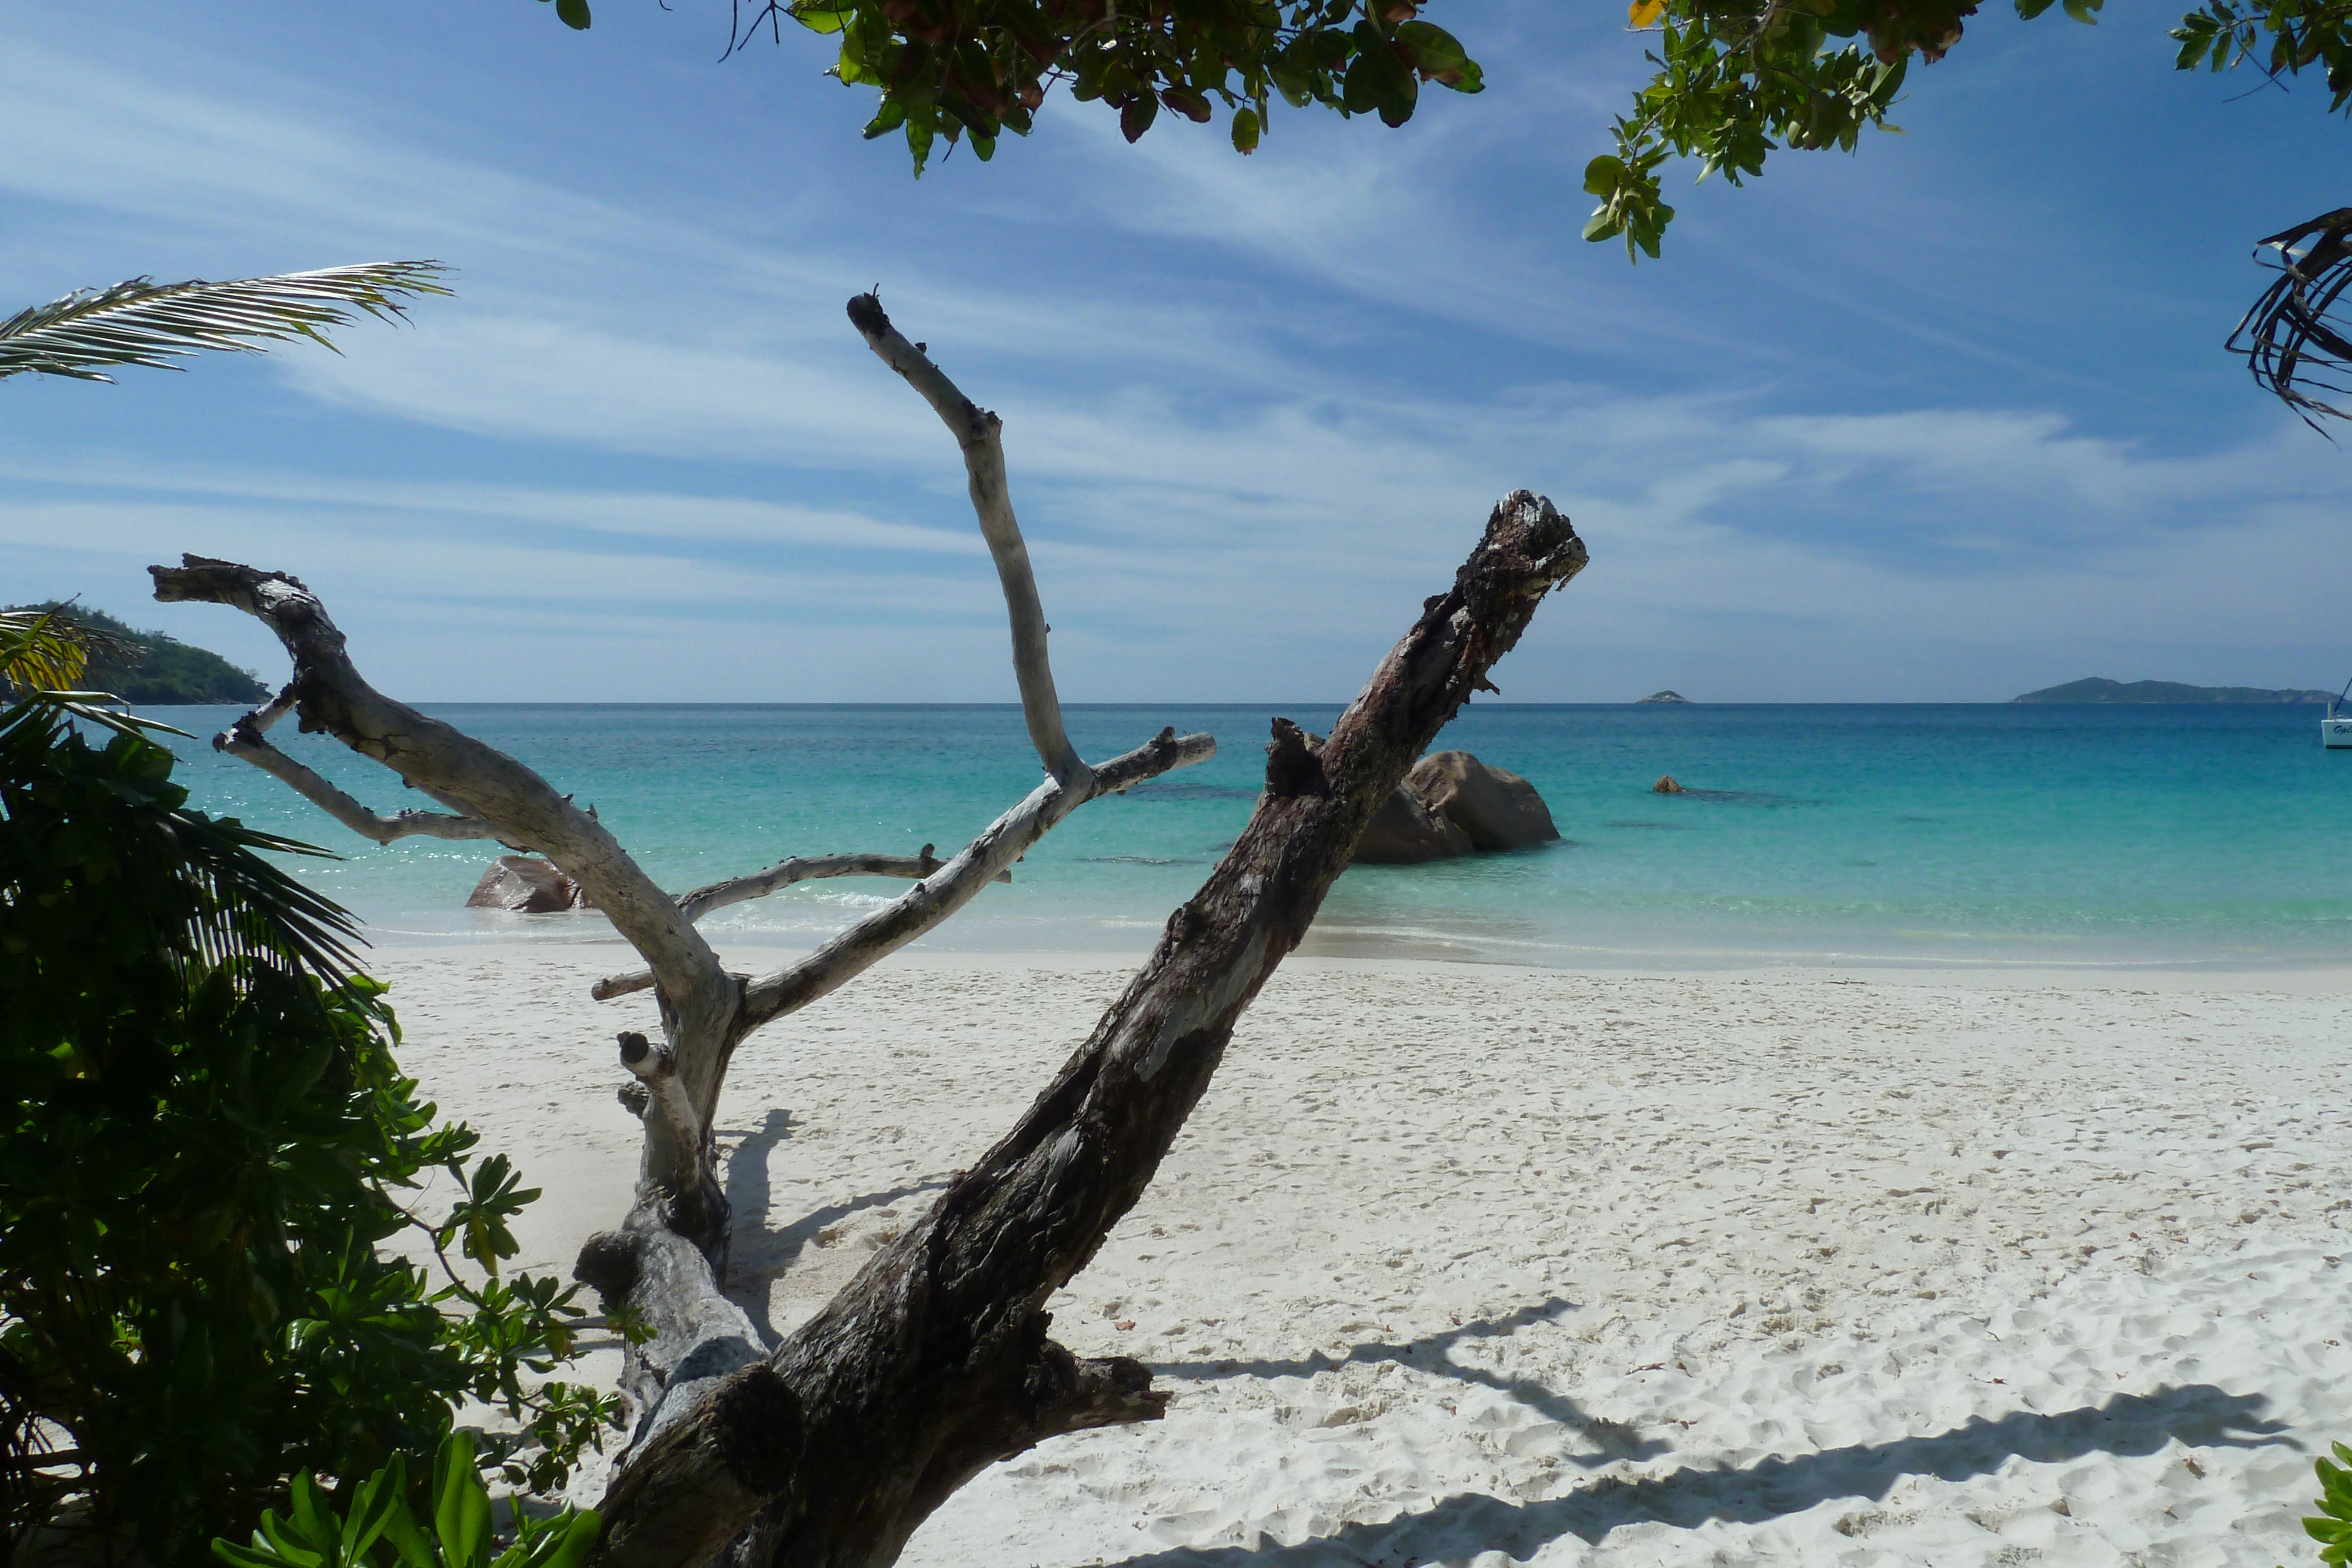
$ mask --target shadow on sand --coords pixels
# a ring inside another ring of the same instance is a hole
[[[1345,1364],[1391,1362],[1425,1373],[1491,1388],[1551,1420],[1582,1433],[1602,1451],[1572,1457],[1569,1462],[1593,1469],[1622,1459],[1647,1459],[1667,1451],[1666,1443],[1640,1437],[1633,1427],[1586,1413],[1573,1402],[1539,1383],[1505,1377],[1487,1369],[1458,1364],[1451,1359],[1451,1350],[1465,1342],[1507,1336],[1526,1326],[1552,1322],[1579,1305],[1564,1298],[1551,1298],[1498,1318],[1474,1321],[1446,1332],[1407,1342],[1367,1342],[1355,1344],[1342,1356],[1316,1355],[1291,1361],[1171,1362],[1152,1364],[1155,1375],[1212,1381],[1233,1377],[1307,1377]]]
[[[791,1112],[772,1107],[759,1128],[744,1134],[729,1155],[726,1166],[726,1191],[731,1213],[729,1263],[724,1289],[766,1329],[772,1281],[789,1268],[821,1231],[855,1214],[941,1188],[947,1178],[939,1176],[885,1191],[865,1194],[816,1209],[778,1230],[767,1228],[772,1197],[767,1162],[771,1151],[791,1134]]]
[[[2260,1418],[2263,1396],[2231,1394],[2209,1384],[2116,1396],[2103,1405],[2049,1415],[2016,1411],[1995,1421],[1979,1417],[1945,1433],[1832,1449],[1791,1458],[1767,1458],[1743,1469],[1686,1469],[1633,1481],[1606,1476],[1562,1498],[1516,1504],[1484,1494],[1458,1494],[1379,1523],[1357,1523],[1291,1547],[1181,1549],[1123,1560],[1116,1568],[1305,1568],[1343,1563],[1392,1567],[1435,1558],[1458,1561],[1492,1550],[1523,1560],[1547,1543],[1570,1534],[1591,1545],[1620,1527],[1650,1521],[1689,1530],[1714,1520],[1749,1524],[1799,1512],[1832,1499],[1880,1500],[1904,1477],[1925,1475],[1955,1481],[1991,1473],[2014,1457],[2036,1463],[2062,1462],[2098,1452],[2135,1457],[2157,1454],[2174,1439],[2198,1447],[2294,1446],[2279,1423]]]

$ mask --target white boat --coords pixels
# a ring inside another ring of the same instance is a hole
[[[2339,711],[2347,695],[2352,695],[2352,682],[2347,682],[2345,693],[2330,702],[2328,714],[2322,718],[2320,725],[2323,746],[2327,748],[2352,748],[2352,715]]]

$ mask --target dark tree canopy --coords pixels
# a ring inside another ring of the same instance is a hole
[[[1275,99],[1402,126],[1412,117],[1424,81],[1472,94],[1483,89],[1481,68],[1454,35],[1422,16],[1427,0],[764,0],[754,11],[735,0],[730,55],[762,29],[781,42],[785,21],[840,40],[833,77],[877,92],[867,138],[903,133],[919,175],[939,142],[964,140],[986,161],[1005,131],[1026,135],[1047,91],[1064,83],[1076,99],[1109,105],[1130,142],[1149,131],[1163,110],[1204,124],[1223,106],[1234,147],[1250,153],[1267,127]],[[1659,40],[1647,57],[1655,73],[1612,127],[1616,148],[1588,163],[1583,184],[1600,202],[1584,231],[1588,240],[1624,239],[1629,256],[1654,256],[1675,210],[1663,200],[1660,167],[1685,156],[1736,185],[1759,173],[1770,151],[1853,149],[1864,126],[1885,127],[1914,57],[1933,64],[1959,43],[1979,0],[1633,0],[1628,24]],[[2314,69],[2328,86],[2331,111],[2352,114],[2352,0],[2209,0],[2173,28],[2179,69],[2229,70],[2248,63],[2275,81]],[[2031,21],[2056,6],[2080,23],[2095,23],[2105,0],[2011,0],[2018,16]],[[589,0],[554,0],[558,16],[575,30],[591,26]]]
[[[1657,73],[1613,127],[1617,148],[1587,165],[1584,188],[1601,200],[1583,231],[1590,241],[1623,238],[1629,256],[1654,256],[1675,210],[1663,201],[1659,169],[1671,156],[1698,157],[1701,179],[1718,171],[1733,185],[1761,172],[1766,154],[1780,148],[1853,150],[1864,126],[1884,127],[1914,57],[1932,65],[1959,43],[1978,0],[1633,0],[1628,20],[1638,28],[1656,27],[1660,45],[1648,55]],[[2210,0],[2170,32],[2180,46],[2177,68],[2229,69],[2249,61],[2275,81],[2315,67],[2325,76],[2336,113],[2352,105],[2352,0]],[[2062,0],[2064,12],[2079,23],[2095,23],[2104,0]],[[2021,19],[2038,18],[2061,0],[2012,0]]]
[[[984,162],[1004,131],[1026,135],[1047,91],[1063,83],[1079,101],[1099,101],[1117,110],[1127,140],[1139,140],[1163,110],[1202,124],[1227,110],[1231,142],[1241,153],[1255,152],[1277,98],[1296,108],[1320,105],[1344,116],[1374,115],[1392,128],[1411,119],[1423,81],[1471,94],[1482,90],[1481,70],[1450,33],[1420,17],[1417,0],[766,0],[744,26],[740,0],[730,54],[764,28],[780,41],[785,21],[838,39],[837,80],[878,90],[867,139],[902,132],[919,176],[938,142],[965,140]],[[558,14],[574,29],[590,26],[587,0],[558,0]]]

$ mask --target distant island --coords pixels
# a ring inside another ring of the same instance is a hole
[[[136,657],[117,659],[102,652],[92,660],[82,679],[86,688],[107,692],[139,706],[250,705],[268,701],[270,692],[253,673],[238,668],[215,653],[185,643],[161,632],[138,631],[100,610],[52,601],[44,603],[13,607],[37,611],[62,610],[62,618],[89,627],[136,650]]]
[[[2165,681],[2118,682],[2111,679],[2092,677],[2019,695],[2011,701],[2021,704],[2326,704],[2336,695],[2325,690],[2270,689],[2233,686],[2200,686]]]
[[[1683,704],[1690,700],[1671,690],[1661,690],[1637,701],[1644,703]]]

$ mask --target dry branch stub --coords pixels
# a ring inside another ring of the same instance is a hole
[[[1172,915],[1153,955],[1021,1121],[826,1305],[767,1356],[641,1444],[604,1499],[603,1562],[619,1568],[677,1568],[727,1551],[738,1568],[882,1568],[938,1504],[980,1470],[1059,1433],[1153,1417],[1164,1403],[1131,1360],[1082,1361],[1047,1338],[1044,1301],[1076,1273],[1143,1191],[1216,1069],[1238,1017],[1304,933],[1371,814],[1522,632],[1543,596],[1585,565],[1585,548],[1548,501],[1521,491],[1501,502],[1450,592],[1436,596],[1318,748],[1278,719],[1267,784],[1247,828],[1198,894]]]

